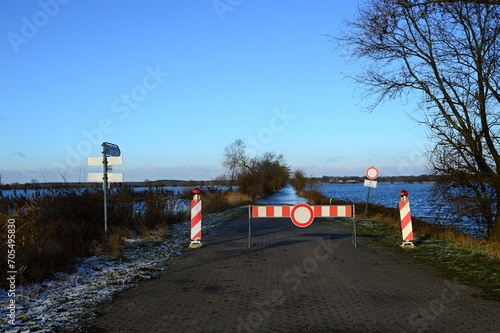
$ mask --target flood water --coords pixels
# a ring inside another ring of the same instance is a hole
[[[271,204],[286,205],[293,205],[301,203],[307,203],[307,199],[301,197],[297,195],[295,191],[291,185],[287,185],[281,189],[281,190],[270,196],[260,199],[255,203],[259,204],[269,205]]]
[[[420,217],[426,220],[436,220],[436,209],[433,201],[431,195],[432,184],[406,183],[379,183],[376,188],[371,188],[370,193],[369,202],[375,204],[391,208],[397,208],[401,197],[400,194],[401,190],[407,190],[409,200],[411,203],[412,216]],[[361,183],[354,184],[319,184],[315,186],[316,190],[327,197],[347,201],[354,203],[366,203],[368,195],[368,188]]]
[[[433,184],[422,184],[416,183],[412,184],[406,183],[381,183],[375,188],[371,188],[369,202],[375,204],[391,208],[398,208],[398,203],[400,200],[400,193],[404,188],[409,193],[408,197],[411,204],[411,216],[418,217],[428,222],[438,224],[450,226],[468,234],[483,237],[485,234],[485,228],[472,219],[468,220],[463,219],[458,223],[454,223],[452,219],[446,218],[448,212],[445,210],[440,211],[437,207],[435,200],[431,194]],[[322,184],[315,187],[317,191],[330,198],[349,201],[353,203],[361,204],[362,210],[366,201],[368,188],[361,184]]]
[[[432,184],[383,183],[370,190],[370,203],[392,208],[398,209],[398,203],[400,199],[400,191],[404,189],[408,191],[411,204],[412,216],[419,217],[431,223],[447,225],[472,235],[479,236],[484,235],[484,229],[472,221],[463,221],[459,224],[453,224],[448,220],[443,218],[436,210],[435,203],[432,199],[431,194],[431,190]],[[364,209],[367,196],[367,190],[369,189],[362,184],[319,184],[314,186],[317,191],[328,197],[347,201],[357,205]],[[258,204],[271,205],[295,205],[301,203],[307,203],[307,199],[298,196],[290,184],[286,186],[273,195],[261,199],[255,202]]]
[[[473,221],[464,221],[460,224],[451,224],[449,220],[444,218],[436,209],[435,203],[430,194],[432,185],[430,184],[419,184],[397,183],[393,184],[385,183],[380,183],[376,188],[372,188],[370,192],[370,203],[381,205],[386,207],[397,208],[400,197],[399,193],[403,189],[408,191],[411,204],[412,216],[421,218],[431,223],[449,225],[466,233],[480,236],[484,235],[485,230],[482,226]],[[314,189],[329,198],[343,200],[361,205],[363,210],[367,197],[367,188],[360,184],[319,184],[314,186]],[[291,185],[285,185],[281,190],[270,196],[258,200],[256,203],[266,205],[295,205],[301,203],[307,203],[307,199],[298,196]],[[6,190],[0,191],[0,196],[20,197],[31,197],[36,194],[56,195],[59,191],[63,192],[68,190]],[[193,188],[184,186],[172,187],[162,187],[162,189],[173,191],[175,196],[187,189],[191,190]],[[232,187],[218,186],[217,188],[224,190],[231,188],[234,190],[238,187]],[[149,188],[134,188],[134,191],[141,191],[146,190]],[[77,191],[81,191],[85,189],[72,189]]]

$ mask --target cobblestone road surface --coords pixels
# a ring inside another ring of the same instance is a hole
[[[306,228],[295,227],[289,219],[252,219],[254,247],[248,248],[248,216],[242,216],[233,220],[216,235],[205,239],[203,248],[190,250],[186,256],[167,270],[158,279],[142,283],[137,287],[124,292],[111,304],[103,308],[99,316],[92,323],[90,332],[352,332],[500,332],[500,302],[488,301],[475,296],[478,290],[455,281],[444,279],[438,270],[415,262],[410,258],[387,250],[362,238],[358,238],[358,248],[353,247],[350,228],[343,228],[334,223],[318,219]]]

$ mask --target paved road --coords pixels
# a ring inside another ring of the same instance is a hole
[[[253,248],[247,247],[248,217],[243,216],[233,220],[216,235],[205,239],[203,248],[190,250],[184,258],[172,266],[159,278],[122,293],[113,303],[102,309],[98,318],[92,321],[91,332],[341,332],[500,332],[500,302],[487,301],[473,296],[478,290],[451,280],[444,280],[436,269],[413,262],[411,258],[390,252],[362,238],[358,240],[358,248],[353,247],[350,229],[317,219],[307,228],[296,228],[289,219],[253,219]]]

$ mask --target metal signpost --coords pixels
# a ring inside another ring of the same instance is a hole
[[[102,143],[103,151],[102,150],[103,158],[88,158],[88,166],[103,166],[103,173],[88,173],[88,181],[103,181],[104,205],[104,224],[106,245],[108,245],[108,230],[107,207],[107,196],[108,182],[123,182],[123,173],[108,173],[112,170],[108,169],[114,165],[122,165],[123,163],[119,147],[115,144],[106,142]]]
[[[364,184],[365,187],[368,187],[367,200],[366,199],[365,213],[365,217],[367,214],[368,206],[370,195],[370,189],[372,188],[376,188],[377,186],[377,182],[378,181],[374,180],[378,178],[379,173],[378,169],[373,166],[371,167],[370,167],[366,170],[365,174],[368,179],[365,179]]]
[[[104,172],[103,181],[104,205],[104,215],[105,237],[106,245],[108,245],[108,229],[107,208],[107,199],[108,177],[108,164],[107,155],[116,157],[120,156],[120,150],[118,146],[107,142],[102,143],[103,149],[103,174]]]

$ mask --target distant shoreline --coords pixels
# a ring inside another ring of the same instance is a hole
[[[134,181],[119,183],[113,183],[114,186],[149,187],[180,186],[235,186],[236,184],[223,180],[190,180],[165,179],[161,180],[154,180]],[[16,182],[8,184],[0,184],[0,190],[8,190],[17,189],[21,190],[34,189],[88,188],[95,188],[102,187],[102,183],[98,182],[39,182],[19,183]],[[320,177],[312,177],[308,178],[308,184],[356,184],[364,182],[365,177],[353,176],[324,176]],[[380,183],[415,183],[432,184],[436,183],[435,177],[431,175],[420,175],[418,176],[385,176],[375,179]]]

